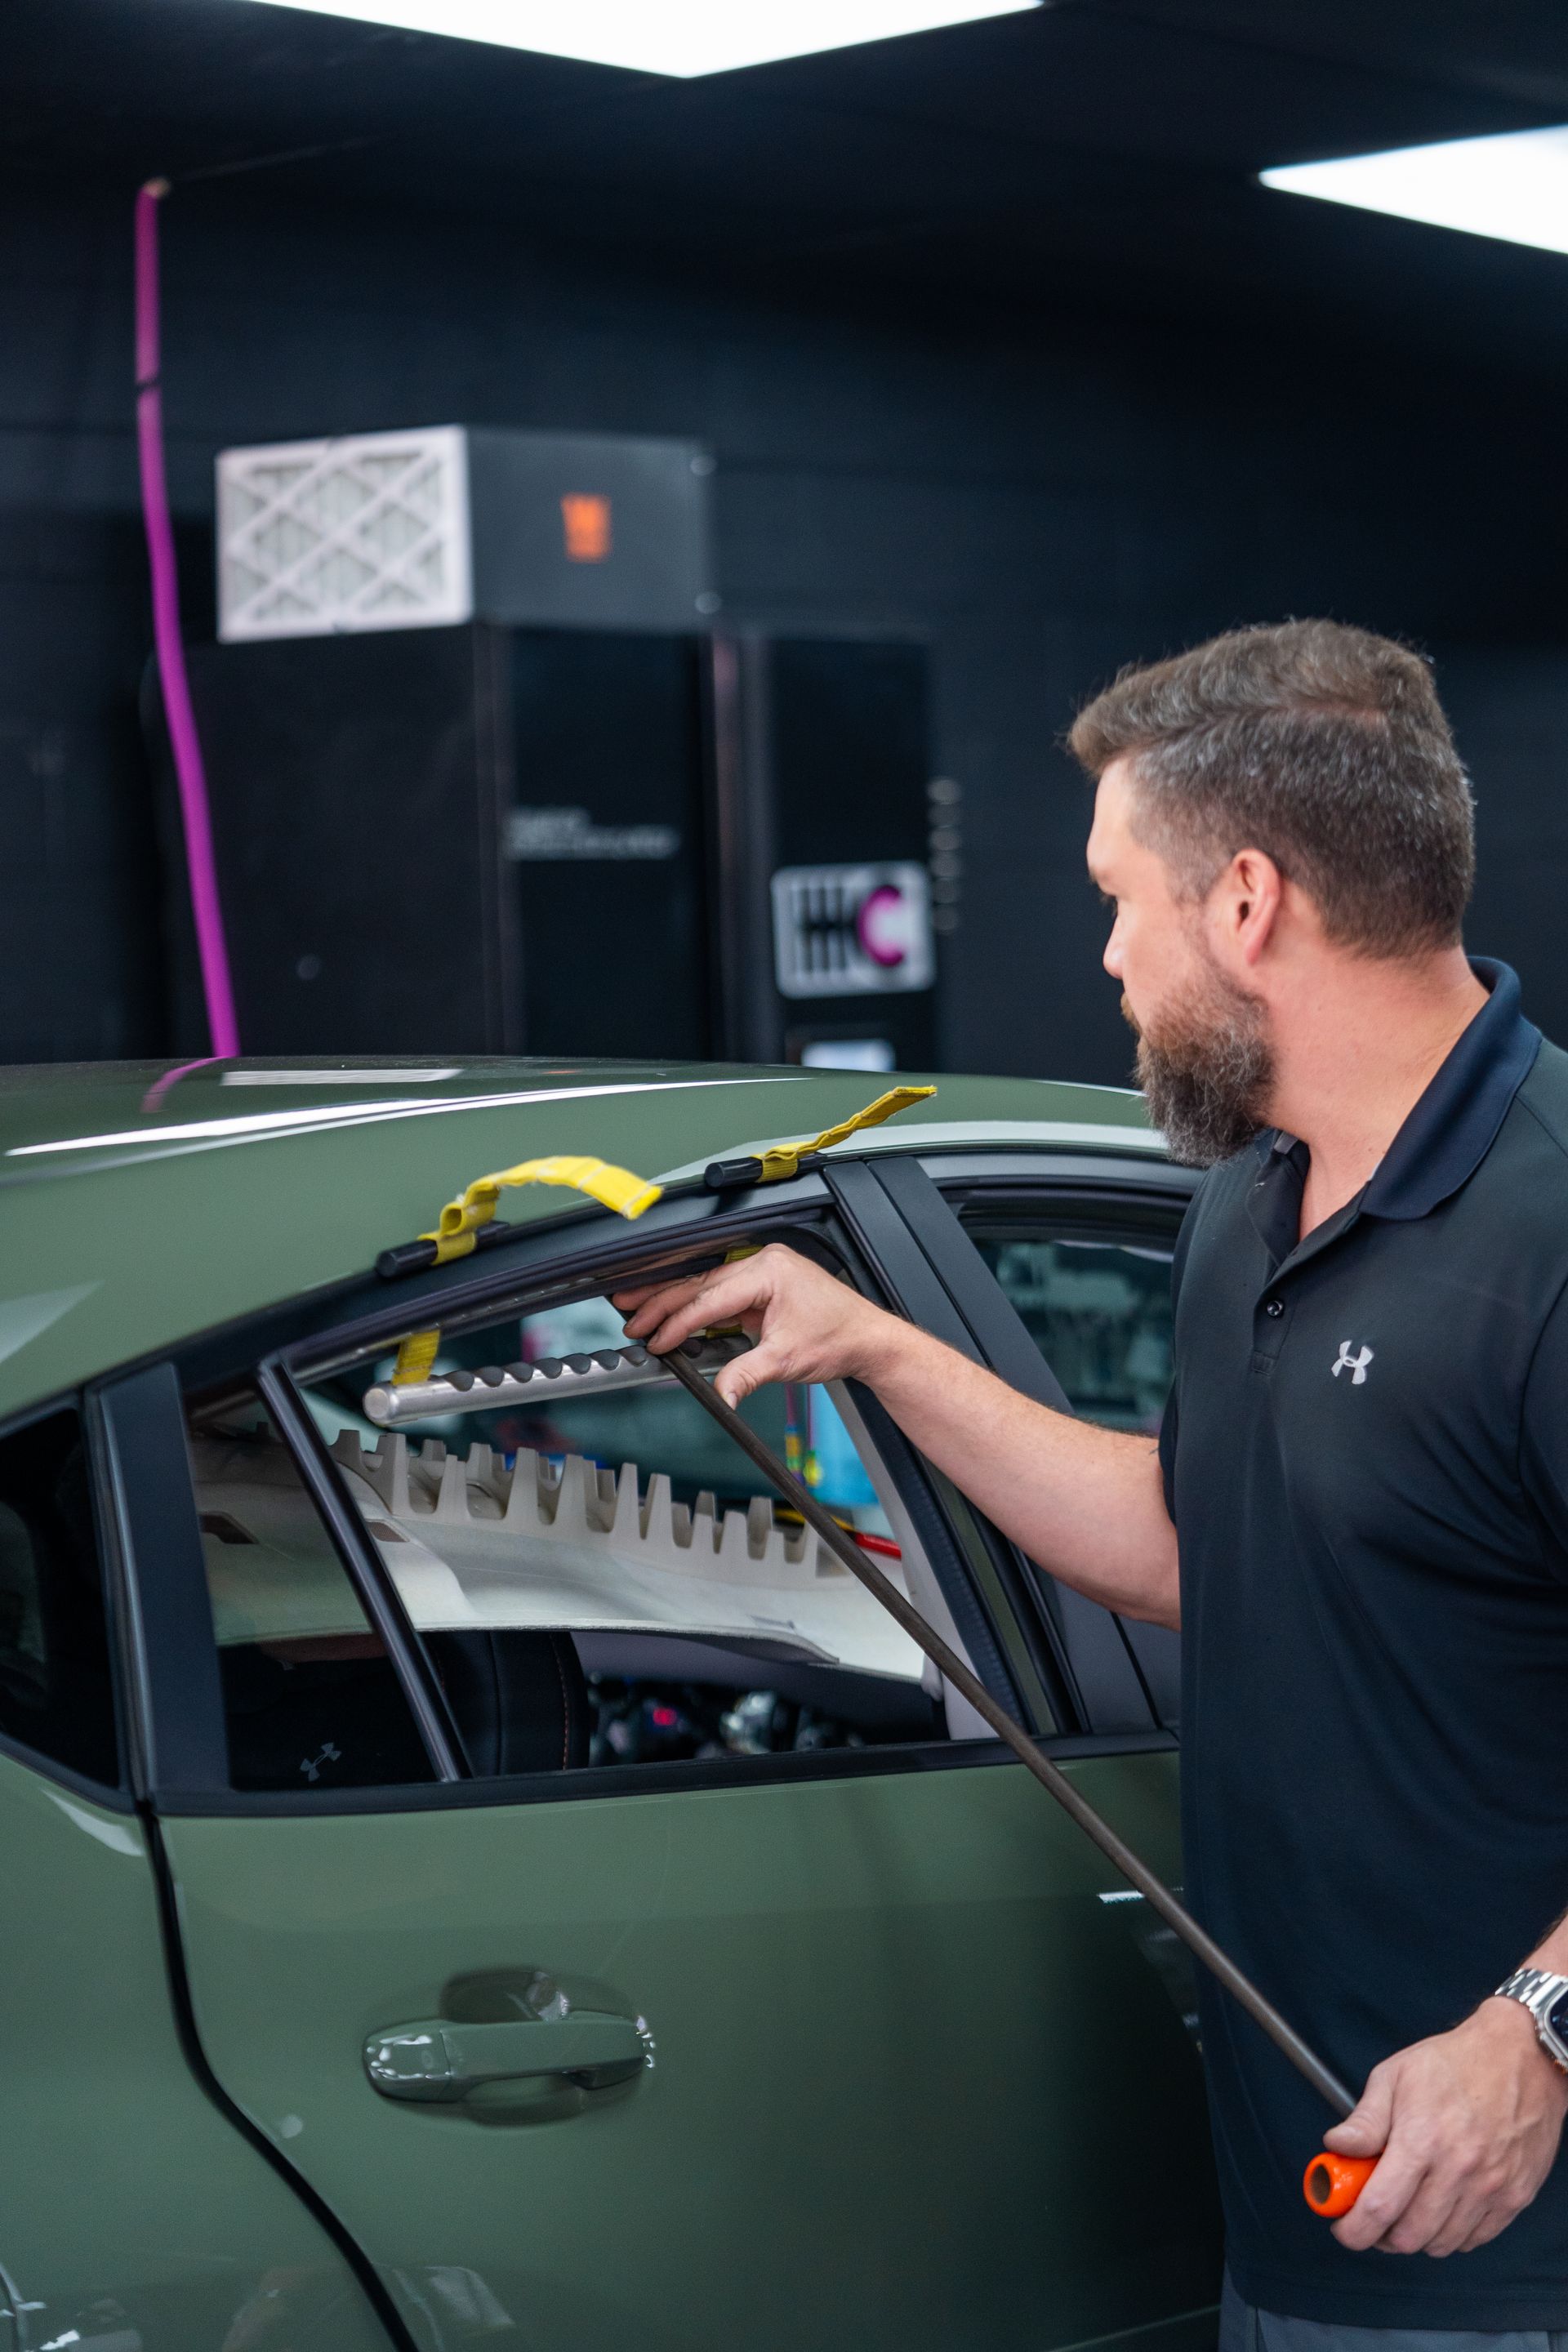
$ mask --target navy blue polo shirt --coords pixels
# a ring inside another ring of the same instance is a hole
[[[1458,2022],[1523,1959],[1568,1905],[1568,1058],[1522,1018],[1512,971],[1477,961],[1489,993],[1359,1196],[1298,1244],[1306,1147],[1274,1132],[1211,1172],[1194,1202],[1176,1254],[1175,1380],[1160,1449],[1180,1549],[1184,1637],[1183,1790],[1186,1889],[1199,1917],[1353,2089],[1384,2055]],[[1568,2328],[1568,2161],[1560,2160],[1534,2204],[1484,2249],[1447,2259],[1347,2252],[1303,2202],[1300,2175],[1330,2119],[1317,2096],[1226,1996],[1205,1983],[1201,2018],[1232,2274],[1245,2299],[1268,2311],[1353,2326],[1498,2330]]]

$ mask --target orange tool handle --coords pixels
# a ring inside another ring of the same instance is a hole
[[[1303,2193],[1309,2205],[1321,2216],[1333,2221],[1351,2211],[1375,2168],[1376,2159],[1344,2156],[1323,2150],[1310,2162],[1303,2179]]]

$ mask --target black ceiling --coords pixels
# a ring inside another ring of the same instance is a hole
[[[453,212],[543,240],[611,247],[641,266],[879,300],[976,299],[1026,318],[1068,302],[1149,318],[1257,318],[1281,331],[1421,349],[1473,365],[1568,367],[1568,259],[1266,193],[1252,175],[1270,163],[1568,120],[1568,13],[1552,0],[1063,0],[1027,15],[683,83],[231,0],[7,0],[0,33],[0,152],[11,172],[93,183],[212,173],[211,197]],[[260,175],[224,171],[282,152],[297,156]]]

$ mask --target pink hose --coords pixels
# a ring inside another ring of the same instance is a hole
[[[142,500],[151,572],[154,643],[168,733],[179,789],[189,885],[213,1056],[236,1057],[240,1049],[213,849],[205,770],[188,684],[179,616],[177,572],[165,478],[161,398],[157,207],[169,184],[154,179],[139,190],[135,209],[135,375]]]
[[[174,1066],[161,1074],[143,1096],[141,1106],[143,1114],[150,1114],[161,1108],[167,1095],[183,1077],[203,1068],[213,1066],[216,1062],[225,1057],[217,1055],[206,1055]]]

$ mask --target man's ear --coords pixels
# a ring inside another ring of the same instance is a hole
[[[1250,967],[1258,963],[1273,936],[1283,898],[1284,883],[1277,864],[1267,853],[1249,847],[1237,851],[1209,893],[1208,910],[1217,946],[1231,958]]]

